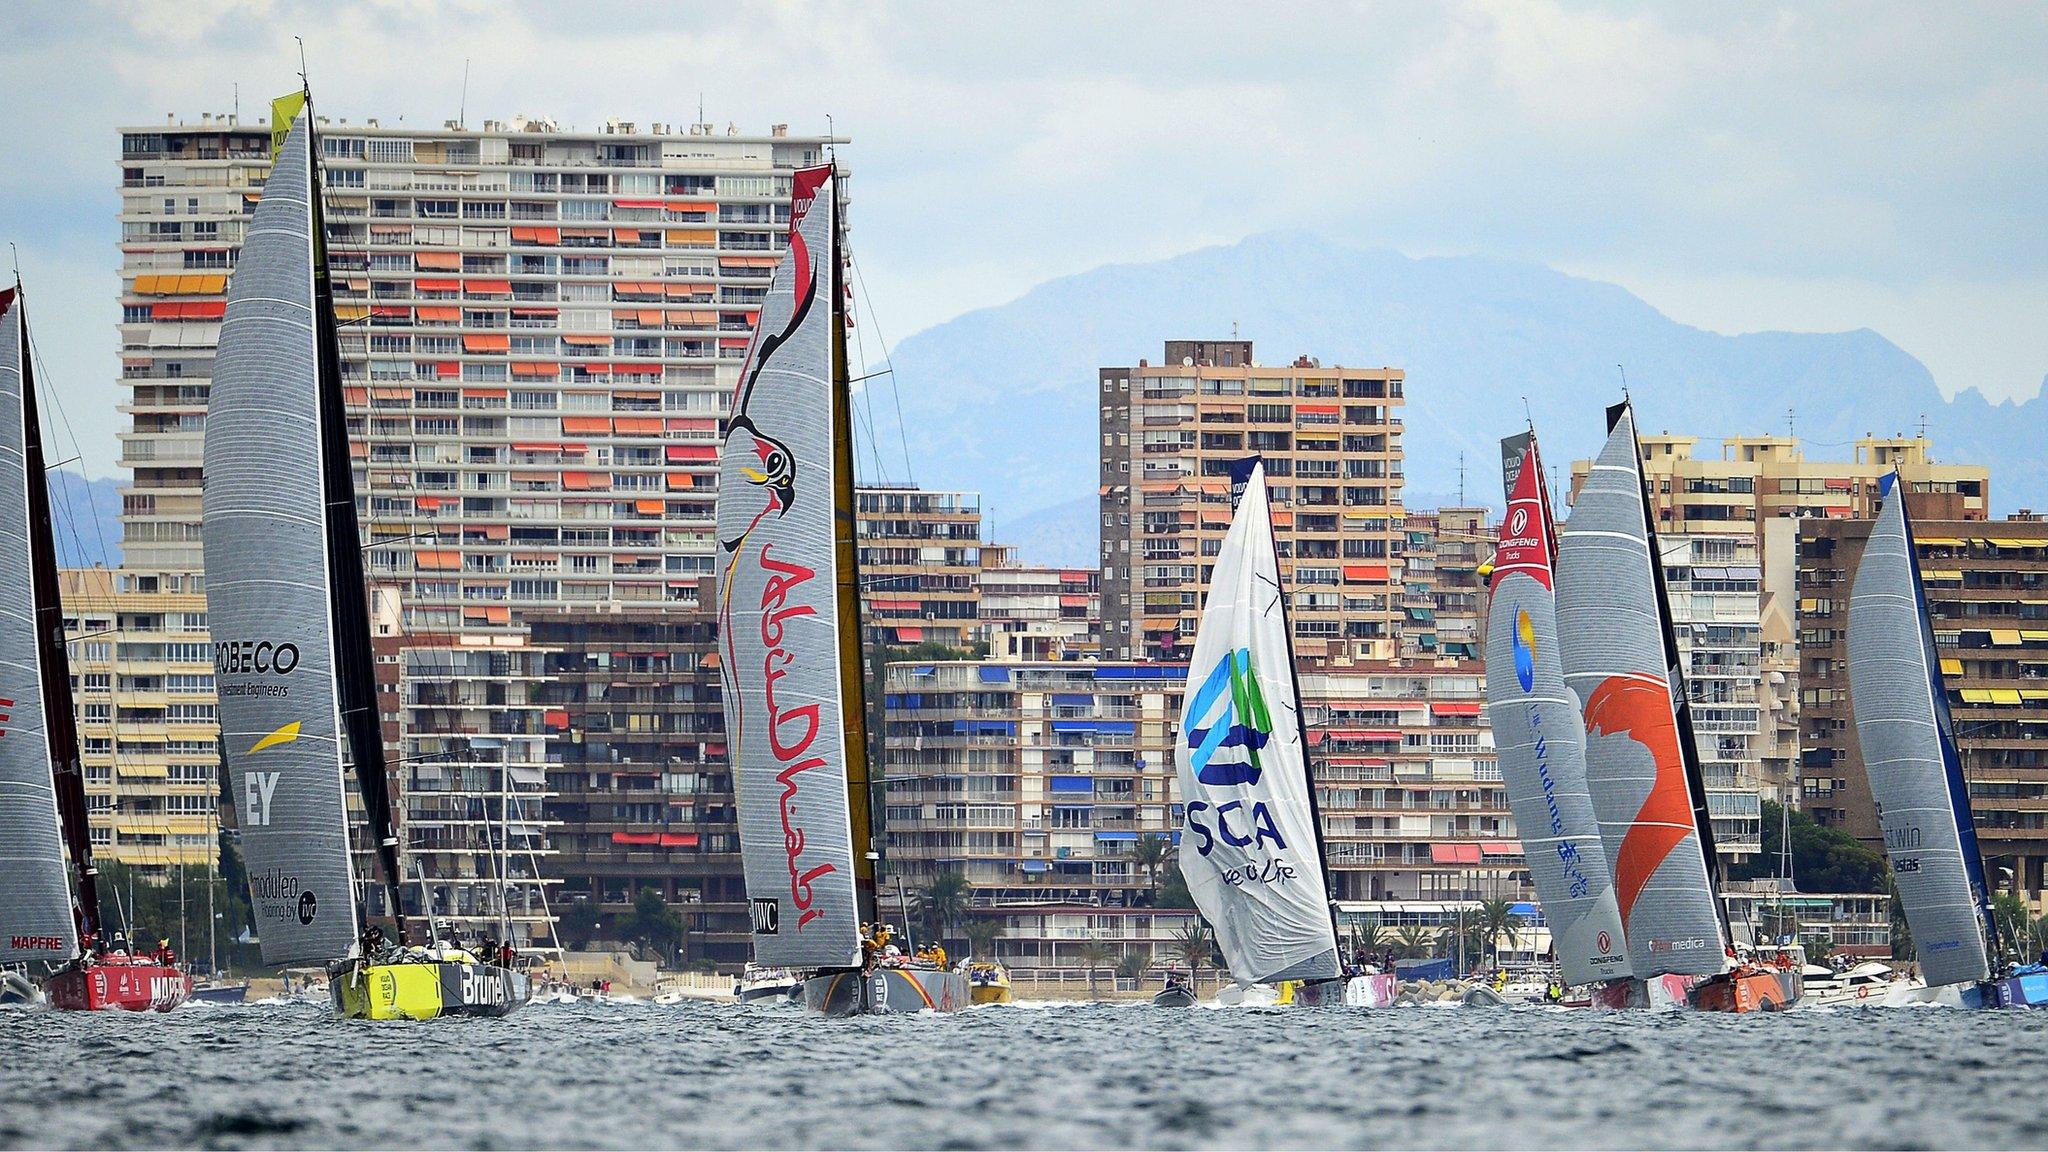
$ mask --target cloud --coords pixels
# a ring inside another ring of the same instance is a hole
[[[1994,397],[2032,393],[2048,364],[2033,304],[2048,297],[2048,63],[2048,18],[1998,4],[1940,9],[1839,4],[1616,7],[1499,0],[1455,6],[1324,2],[1275,11],[1243,4],[1192,3],[1173,10],[1079,4],[582,4],[212,2],[138,6],[29,0],[0,18],[0,98],[19,112],[0,127],[0,238],[15,239],[64,314],[37,317],[53,373],[91,399],[89,459],[104,472],[115,433],[116,127],[231,108],[237,83],[245,115],[295,84],[301,35],[321,106],[329,116],[438,124],[466,106],[471,122],[526,112],[589,127],[607,119],[694,121],[700,92],[713,123],[823,131],[827,115],[851,143],[854,239],[880,334],[895,339],[973,307],[1004,301],[1049,277],[1112,261],[1148,259],[1287,226],[1419,254],[1485,252],[1597,271],[1638,289],[1677,318],[1718,327],[1876,326],[1928,358],[1947,390],[1975,384]]]

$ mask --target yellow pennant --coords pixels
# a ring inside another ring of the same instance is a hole
[[[271,157],[274,161],[283,145],[297,116],[304,110],[308,97],[304,89],[273,100],[271,106]]]

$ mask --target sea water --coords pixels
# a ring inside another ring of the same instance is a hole
[[[378,1024],[337,1021],[310,1004],[188,1005],[166,1015],[0,1011],[0,1145],[43,1147],[1077,1147],[2009,1147],[2047,1144],[2048,1012],[1846,1008],[1745,1016],[1520,1008],[1296,1009],[1164,1009],[1122,1004],[1018,1004],[944,1016],[819,1020],[790,1007],[598,1002],[532,1006],[507,1019]]]

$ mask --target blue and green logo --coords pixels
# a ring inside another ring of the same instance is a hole
[[[1259,754],[1272,736],[1272,721],[1247,647],[1228,652],[1204,680],[1189,706],[1185,737],[1199,782],[1214,786],[1257,784],[1263,772]],[[1242,749],[1243,757],[1216,763],[1212,760],[1221,749]]]

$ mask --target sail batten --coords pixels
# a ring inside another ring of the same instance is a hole
[[[1885,499],[1866,544],[1850,590],[1848,642],[1851,699],[1865,766],[1898,892],[1928,985],[1981,981],[1990,978],[1988,892],[1926,609],[1903,492],[1895,474],[1885,480]]]
[[[336,597],[365,595],[362,585],[333,586],[329,503],[323,470],[333,447],[321,410],[321,327],[316,321],[316,251],[311,117],[301,110],[291,116],[230,283],[206,420],[203,538],[223,756],[249,876],[253,911],[266,964],[323,962],[348,954],[358,935],[359,917],[348,839],[343,722],[337,686]]]
[[[857,631],[848,628],[843,584],[850,562],[838,536],[838,518],[850,519],[850,452],[842,452],[835,431],[836,328],[842,315],[836,272],[837,180],[830,166],[795,172],[788,248],[775,270],[735,393],[722,454],[717,521],[720,552],[719,613],[724,706],[757,963],[817,968],[851,968],[860,962],[860,917],[856,878],[868,846],[855,844],[849,777],[854,765],[858,696],[849,700],[842,680],[859,666]]]
[[[1263,467],[1254,465],[1217,557],[1192,657],[1175,755],[1186,820],[1178,859],[1192,896],[1210,926],[1235,978],[1244,983],[1283,979],[1321,980],[1341,975],[1304,743]]]
[[[1585,739],[1577,699],[1565,686],[1558,637],[1551,515],[1534,436],[1525,434],[1504,441],[1507,508],[1493,565],[1486,652],[1488,709],[1504,784],[1564,980],[1573,986],[1631,975],[1609,862],[1587,782]]]
[[[35,487],[45,483],[41,461],[32,457],[32,370],[23,305],[18,289],[0,290],[0,962],[63,961],[76,954],[78,943],[52,757],[51,709],[69,709],[68,683],[61,697],[52,697],[39,616],[37,560],[33,553],[31,511]]]
[[[1579,493],[1559,546],[1556,613],[1565,682],[1579,699],[1584,724],[1587,783],[1611,868],[1633,976],[1718,974],[1727,968],[1725,927],[1708,862],[1710,832],[1704,827],[1696,750],[1685,747],[1692,734],[1676,685],[1681,685],[1642,479],[1633,416],[1625,404],[1611,413],[1610,435]]]

